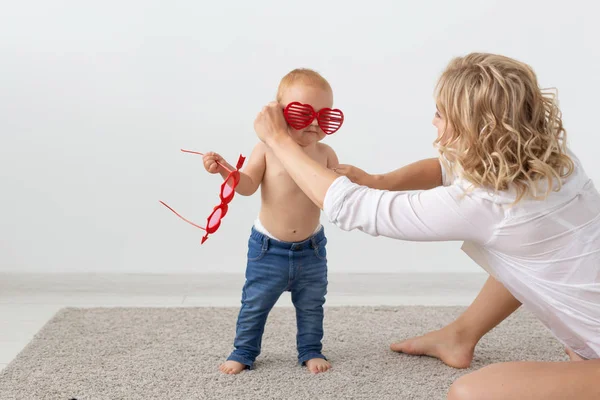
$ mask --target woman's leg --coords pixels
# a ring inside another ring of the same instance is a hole
[[[452,384],[448,393],[448,400],[498,400],[503,399],[554,400],[574,399],[581,400],[595,400],[600,399],[600,386],[597,382],[600,378],[600,359],[585,361],[547,362],[509,362],[490,365],[460,378]]]
[[[439,330],[390,345],[393,351],[416,355],[425,355],[438,358],[448,365],[457,368],[466,368],[470,366],[476,344],[482,337],[516,310],[522,304],[499,282],[490,275],[474,302],[454,322]]]

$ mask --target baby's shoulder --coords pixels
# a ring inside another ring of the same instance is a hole
[[[328,167],[337,166],[339,162],[337,155],[333,149],[333,148],[326,144],[322,143],[317,143],[317,151],[319,159],[324,160],[324,164]]]
[[[322,153],[329,154],[335,154],[335,152],[332,147],[324,143],[320,142],[319,141],[316,145],[317,150]]]
[[[256,145],[254,147],[253,151],[259,153],[266,153],[267,149],[268,149],[267,145],[263,142],[262,141],[258,141]]]

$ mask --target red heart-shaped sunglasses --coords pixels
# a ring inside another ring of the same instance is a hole
[[[316,117],[319,127],[328,135],[332,134],[340,128],[344,120],[344,115],[342,111],[338,109],[324,108],[316,112],[312,106],[308,104],[303,104],[299,102],[292,102],[287,105],[284,110],[284,115],[286,120],[290,126],[297,130],[303,129],[309,126]]]
[[[218,162],[217,163],[230,173],[221,185],[220,193],[219,195],[221,202],[220,204],[216,206],[208,217],[206,227],[203,227],[195,223],[188,220],[182,216],[164,202],[159,202],[168,208],[179,217],[190,224],[205,231],[205,235],[201,238],[201,245],[208,239],[208,235],[216,232],[220,226],[222,218],[227,214],[228,209],[228,205],[232,200],[235,194],[235,189],[238,184],[240,179],[240,175],[239,171],[245,161],[245,157],[240,154],[235,170],[231,170],[222,164]],[[203,153],[181,149],[182,152],[204,155]]]

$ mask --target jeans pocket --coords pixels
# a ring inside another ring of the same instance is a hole
[[[315,256],[319,259],[323,261],[327,261],[327,252],[326,247],[327,239],[325,238],[320,241],[320,242],[316,244],[316,247],[314,247]]]
[[[257,261],[263,258],[266,252],[266,250],[262,243],[250,237],[248,244],[247,261]]]

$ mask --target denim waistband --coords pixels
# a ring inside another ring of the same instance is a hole
[[[324,227],[323,227],[317,232],[311,236],[304,240],[299,242],[289,242],[277,240],[269,237],[260,232],[253,227],[252,228],[250,237],[268,246],[275,247],[292,250],[299,250],[311,248],[316,248],[318,244],[325,238]]]

